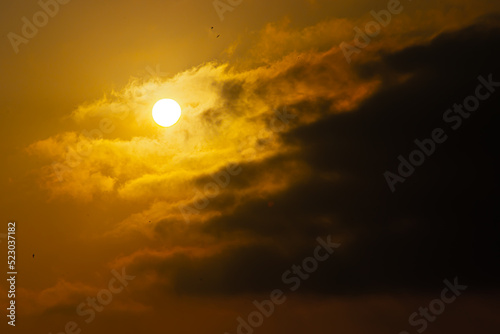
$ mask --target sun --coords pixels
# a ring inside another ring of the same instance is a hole
[[[177,102],[171,99],[162,99],[157,101],[153,107],[152,111],[152,115],[155,122],[159,125],[165,127],[169,127],[175,124],[179,119],[181,115],[181,108]]]

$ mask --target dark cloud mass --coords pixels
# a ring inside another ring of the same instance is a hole
[[[487,78],[490,72],[495,80],[500,81],[500,37],[498,21],[491,24],[478,24],[461,30],[440,35],[427,44],[409,47],[396,53],[387,53],[379,60],[360,65],[356,71],[363,79],[382,78],[381,88],[350,113],[329,113],[330,100],[305,101],[290,108],[304,113],[311,110],[330,115],[314,123],[298,127],[283,135],[286,144],[300,147],[300,151],[268,159],[257,165],[243,165],[243,172],[230,187],[246,187],[268,170],[286,170],[286,161],[299,161],[307,164],[314,172],[271,199],[277,204],[269,209],[266,199],[250,201],[239,207],[233,214],[212,219],[203,228],[204,233],[216,236],[244,233],[273,242],[264,247],[259,243],[228,250],[203,265],[186,264],[178,268],[177,289],[191,293],[223,293],[264,292],[272,288],[286,268],[312,251],[316,236],[331,234],[334,240],[343,243],[338,256],[323,265],[303,289],[319,293],[356,294],[363,292],[387,292],[404,289],[420,290],[440,286],[443,277],[458,276],[478,289],[494,287],[499,277],[494,264],[500,253],[498,241],[498,212],[496,208],[498,176],[497,143],[500,105],[499,92],[483,103],[455,132],[442,119],[444,111],[474,92],[480,75]],[[427,138],[436,127],[444,128],[449,138],[403,183],[396,184],[396,193],[391,192],[382,174],[387,170],[396,172],[399,155],[408,156],[415,147],[414,140]],[[191,283],[197,276],[210,278],[202,285]],[[409,76],[403,81],[393,79]]]

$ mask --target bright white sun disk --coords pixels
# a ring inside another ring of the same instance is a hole
[[[162,99],[157,101],[153,107],[152,113],[154,121],[159,125],[165,127],[169,127],[175,124],[179,119],[181,115],[181,109],[178,103],[171,99]]]

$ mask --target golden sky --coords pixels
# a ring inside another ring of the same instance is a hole
[[[493,185],[497,179],[492,154],[498,96],[487,100],[477,116],[438,153],[392,195],[384,181],[383,171],[397,168],[398,155],[412,149],[413,138],[426,136],[441,123],[442,112],[474,91],[479,76],[499,78],[499,1],[402,1],[388,24],[347,62],[341,43],[354,44],[356,29],[373,20],[371,11],[387,10],[391,1],[340,1],[316,0],[284,1],[219,1],[232,8],[219,15],[212,1],[188,0],[152,1],[72,1],[60,4],[32,37],[14,46],[11,33],[23,36],[23,16],[31,20],[42,7],[37,1],[0,2],[2,33],[0,115],[2,164],[0,178],[1,233],[6,233],[9,220],[17,222],[17,328],[2,324],[9,333],[62,332],[68,322],[74,321],[84,333],[237,333],[238,319],[256,310],[253,301],[268,299],[274,288],[286,291],[286,300],[254,333],[301,333],[318,332],[365,333],[416,332],[407,322],[410,314],[440,295],[444,279],[466,281],[471,287],[426,329],[426,333],[466,333],[481,327],[485,333],[497,327],[498,286],[483,254],[499,254],[492,219]],[[341,247],[292,293],[281,280],[282,273],[314,252],[318,239],[330,236]],[[102,291],[122,268],[135,278],[89,323],[76,311],[79,305]],[[170,128],[159,127],[150,116],[154,103],[163,98],[175,99],[183,109],[180,121]],[[0,285],[0,305],[6,310],[8,286]],[[472,217],[482,222],[480,227],[470,227]],[[6,255],[6,240],[0,238],[2,252]],[[469,226],[457,232],[453,226]]]

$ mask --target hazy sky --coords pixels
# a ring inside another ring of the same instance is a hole
[[[281,289],[286,298],[254,333],[383,333],[418,332],[407,319],[422,306],[428,306],[455,277],[469,287],[434,321],[428,321],[427,333],[493,332],[498,326],[498,209],[498,118],[500,88],[484,81],[500,82],[500,21],[498,1],[349,1],[219,1],[230,9],[219,15],[212,1],[186,0],[156,1],[72,1],[47,8],[53,11],[35,32],[23,26],[35,20],[45,1],[0,2],[2,41],[0,60],[1,191],[0,196],[1,234],[6,232],[8,221],[17,221],[17,328],[1,324],[11,333],[62,332],[67,322],[75,321],[83,333],[237,333],[238,317],[246,318],[256,309],[252,301],[269,299],[272,290]],[[406,157],[417,147],[414,141],[431,137],[434,128],[442,128],[448,139],[392,192],[383,173],[397,173],[400,155]],[[294,292],[281,275],[314,253],[319,238],[340,245]],[[88,322],[76,309],[103,290],[121,269],[136,277]],[[155,124],[150,113],[155,102],[163,98],[175,99],[184,111],[178,123],[166,129]],[[488,94],[474,113],[451,120],[447,110],[475,93],[479,83]],[[368,42],[355,36],[374,20],[373,14],[390,8],[395,12]],[[7,284],[0,285],[0,306],[7,307]],[[1,249],[6,251],[6,241],[0,237]],[[13,34],[25,41],[16,45]]]

